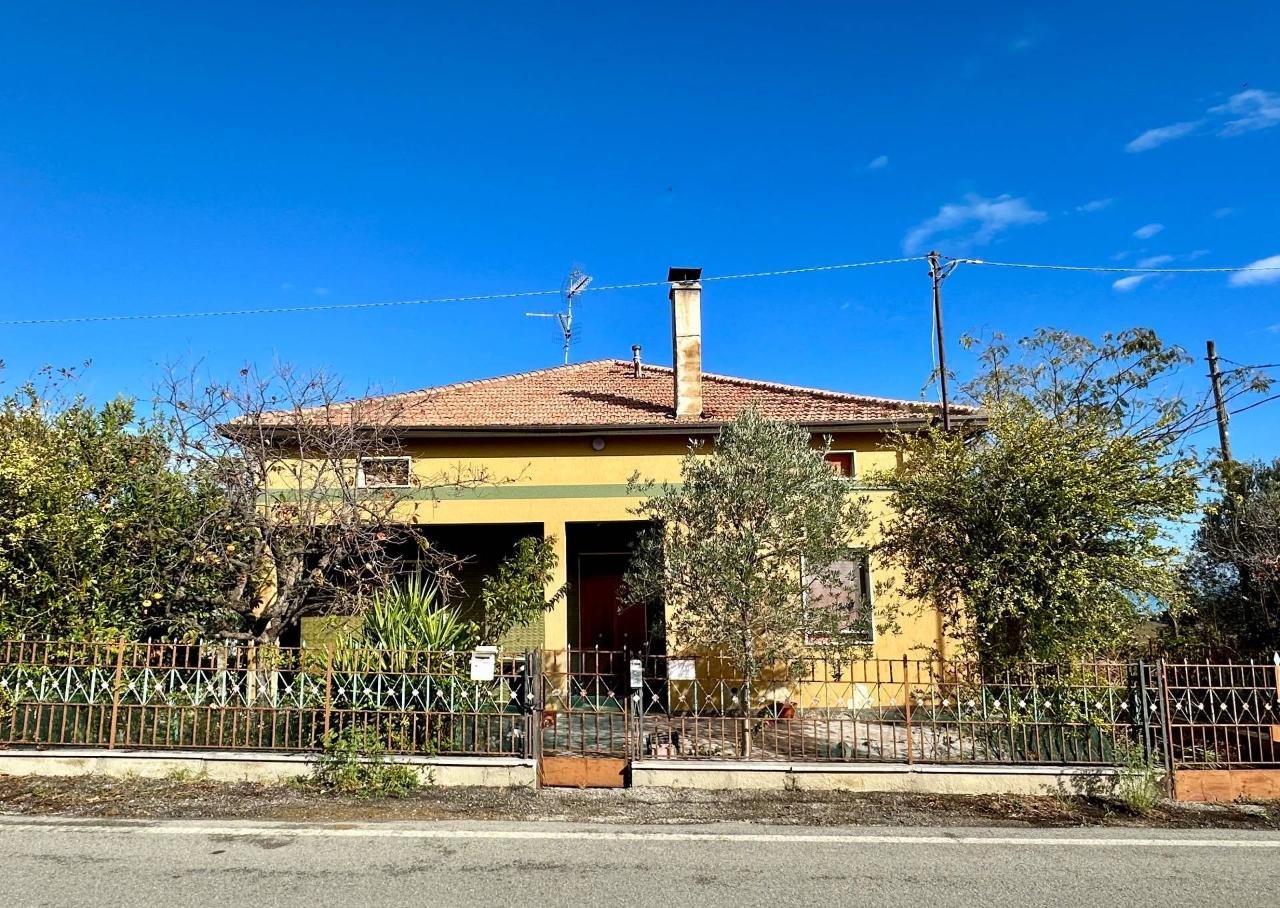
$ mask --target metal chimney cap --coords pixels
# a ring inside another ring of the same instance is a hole
[[[699,281],[702,273],[702,268],[676,267],[670,267],[667,280],[670,283],[682,283]]]

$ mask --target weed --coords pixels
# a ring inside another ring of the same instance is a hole
[[[332,731],[325,736],[323,752],[317,757],[308,780],[312,785],[328,791],[367,797],[408,797],[420,787],[422,780],[417,767],[388,760],[382,734],[377,726],[353,725],[338,731]]]
[[[1125,739],[1117,739],[1115,752],[1117,768],[1116,796],[1134,814],[1147,815],[1164,799],[1163,769],[1154,755],[1148,755],[1142,746]]]
[[[189,783],[206,781],[208,777],[207,769],[202,768],[198,771],[186,766],[176,766],[167,773],[165,777],[168,781],[180,783]]]

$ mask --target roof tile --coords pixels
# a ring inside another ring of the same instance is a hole
[[[732,420],[740,411],[753,406],[770,419],[807,424],[846,424],[918,420],[939,413],[937,404],[865,396],[703,373],[704,411],[700,419],[674,419],[672,369],[646,364],[637,378],[629,361],[605,359],[361,400],[348,405],[373,422],[374,411],[381,411],[379,421],[407,428],[442,429],[622,428],[673,425],[718,425]],[[956,407],[956,413],[975,414],[972,408]]]

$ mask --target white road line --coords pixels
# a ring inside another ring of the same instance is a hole
[[[728,843],[736,842],[847,845],[917,845],[1087,847],[1126,848],[1280,848],[1280,839],[1220,839],[1210,838],[1005,836],[764,833],[633,832],[613,830],[472,829],[403,828],[375,826],[333,826],[106,825],[90,823],[0,823],[0,832],[25,832],[102,833],[173,836],[420,839],[429,840],[583,840]]]

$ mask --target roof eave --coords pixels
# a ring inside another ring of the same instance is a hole
[[[552,436],[617,435],[671,435],[704,434],[718,432],[731,423],[727,420],[708,420],[696,422],[679,422],[672,420],[669,424],[647,423],[497,426],[491,425],[457,426],[402,426],[398,431],[407,437],[430,437],[465,436],[469,437]],[[830,432],[862,432],[920,428],[941,418],[937,414],[894,419],[819,421],[796,421],[808,430]],[[952,414],[952,424],[980,427],[986,424],[986,414]]]

